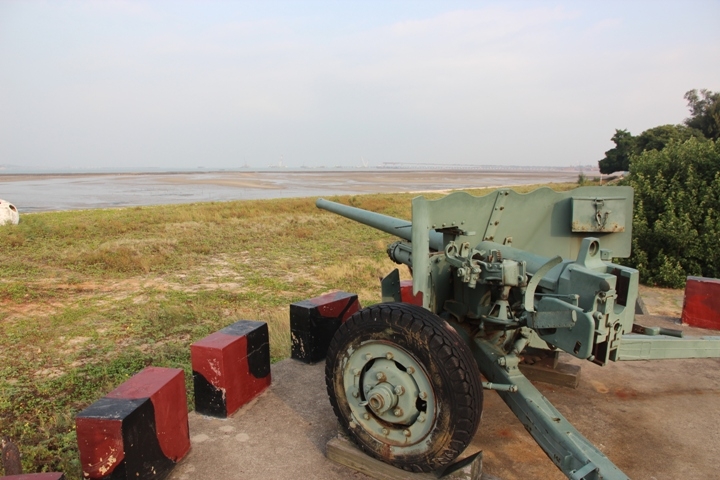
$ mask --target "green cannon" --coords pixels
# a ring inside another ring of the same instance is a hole
[[[613,263],[611,259],[629,257],[631,248],[633,191],[630,187],[585,187],[561,193],[544,188],[523,195],[504,188],[480,198],[459,191],[434,201],[419,197],[412,200],[412,222],[320,199],[317,206],[401,238],[388,247],[388,254],[394,262],[411,267],[414,294],[422,296],[422,307],[401,302],[399,270],[395,269],[381,283],[383,302],[359,311],[340,327],[331,342],[326,361],[326,382],[331,404],[341,424],[360,448],[385,462],[410,471],[436,471],[452,463],[474,437],[482,415],[483,389],[495,389],[556,466],[569,478],[578,480],[621,479],[629,478],[563,417],[520,371],[521,356],[527,347],[561,351],[601,366],[610,361],[649,359],[720,357],[720,337],[682,338],[682,332],[634,325],[639,276],[637,270]]]

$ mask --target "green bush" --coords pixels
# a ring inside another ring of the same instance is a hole
[[[693,138],[682,143],[672,142],[661,151],[651,150],[632,157],[627,183],[635,189],[635,208],[633,224],[633,252],[627,263],[640,271],[641,281],[646,284],[682,288],[688,275],[720,278],[720,142]]]

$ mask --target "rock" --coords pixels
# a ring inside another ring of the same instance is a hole
[[[18,225],[19,221],[19,213],[16,207],[12,204],[0,198],[0,226],[8,224]]]
[[[0,462],[4,468],[5,476],[18,475],[22,475],[22,468],[19,449],[7,436],[0,438],[0,450],[1,454],[0,457],[2,461]]]

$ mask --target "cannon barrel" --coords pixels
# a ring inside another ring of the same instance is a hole
[[[316,202],[317,207],[331,212],[379,230],[396,236],[411,242],[412,235],[411,231],[412,223],[404,220],[354,207],[348,206],[320,198]],[[430,247],[435,250],[443,250],[444,246],[443,241],[442,234],[431,230],[430,233]]]

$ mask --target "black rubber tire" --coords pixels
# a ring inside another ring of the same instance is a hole
[[[356,313],[340,326],[332,340],[327,354],[325,374],[328,394],[336,416],[350,437],[366,453],[387,463],[406,470],[418,472],[436,471],[450,464],[468,445],[477,431],[482,413],[483,392],[479,369],[467,344],[449,324],[436,315],[418,306],[402,303],[383,303],[364,309]],[[382,341],[394,344],[411,354],[426,371],[432,383],[436,403],[442,405],[434,419],[435,423],[425,442],[426,448],[421,452],[414,451],[407,454],[380,441],[356,424],[350,429],[351,413],[343,386],[343,370],[342,359],[350,349],[355,349],[367,341]]]

